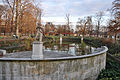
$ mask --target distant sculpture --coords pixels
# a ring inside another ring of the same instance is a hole
[[[41,43],[42,41],[43,33],[42,28],[42,26],[41,28],[39,22],[37,25],[37,29],[36,40],[40,41]]]
[[[60,34],[60,44],[62,44],[62,34]]]

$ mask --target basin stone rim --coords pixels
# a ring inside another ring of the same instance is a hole
[[[57,58],[35,58],[37,59],[29,58],[0,58],[0,61],[54,61],[63,60],[67,60],[78,59],[87,58],[100,55],[101,54],[103,54],[107,52],[108,50],[109,49],[105,46],[102,46],[102,48],[104,48],[102,51],[94,53],[88,54],[89,55],[76,56],[63,57]]]

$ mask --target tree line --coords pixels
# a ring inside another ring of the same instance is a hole
[[[41,23],[41,21],[42,9],[35,4],[34,0],[3,0],[4,4],[5,5],[0,5],[0,33],[4,33],[5,36],[6,34],[6,33],[10,35],[15,35],[19,36],[26,35],[32,34],[30,35],[35,35],[36,33],[37,22]],[[66,14],[65,18],[66,20],[66,24],[64,25],[57,25],[57,26],[51,23],[47,23],[43,26],[44,30],[44,34],[47,34],[48,32],[52,32],[60,34],[67,33],[76,33],[83,36],[83,37],[87,35],[88,36],[90,36],[94,34],[98,37],[101,35],[101,27],[103,26],[102,23],[104,19],[104,12],[102,11],[99,12],[94,15],[96,16],[88,16],[84,18],[79,18],[76,25],[76,31],[74,32],[74,30],[70,27],[72,27],[71,25],[70,18],[70,14]],[[108,26],[103,28],[107,29],[104,31],[107,33],[104,33],[105,35],[114,36],[116,40],[116,37],[119,32],[120,34],[120,0],[114,0],[112,4],[112,8],[109,10],[112,16],[107,25]],[[95,22],[95,24],[92,23]],[[93,19],[94,17],[94,19],[94,22]]]
[[[106,25],[107,26],[103,26],[102,23],[104,20],[104,13],[105,12],[101,11],[95,14],[95,16],[88,16],[84,18],[79,18],[77,23],[76,28],[77,33],[83,36],[84,38],[84,35],[91,36],[91,35],[95,35],[96,37],[100,37],[98,36],[103,35],[102,37],[106,35],[107,37],[112,38],[113,35],[115,40],[116,39],[118,34],[120,34],[120,0],[115,0],[114,2],[113,0],[112,7],[113,8],[109,9],[109,13],[110,12],[112,17],[110,19]],[[94,20],[94,24],[93,22],[92,20]],[[95,19],[92,19],[93,18]],[[101,33],[102,32],[104,33]]]
[[[38,7],[38,6],[34,4],[34,1],[30,0],[3,0],[4,4],[5,5],[0,5],[0,22],[1,28],[0,26],[1,31],[0,32],[6,34],[4,33],[9,33],[9,35],[15,35],[19,36],[25,34],[23,35],[30,34],[35,34],[36,32],[36,22],[39,21],[37,18],[40,13],[42,13],[42,9]]]

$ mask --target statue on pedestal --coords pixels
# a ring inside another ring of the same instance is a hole
[[[37,25],[37,29],[36,40],[38,40],[33,42],[33,47],[32,52],[33,50],[32,57],[34,59],[38,59],[43,58],[43,44],[42,40],[43,34],[42,26],[40,26],[39,22]]]
[[[39,22],[37,25],[37,29],[36,40],[40,41],[41,43],[42,41],[43,33],[42,26],[40,26]]]

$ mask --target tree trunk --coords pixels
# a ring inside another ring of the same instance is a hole
[[[16,13],[15,26],[15,34],[19,39],[19,0],[16,0]]]
[[[1,24],[2,20],[1,19],[1,14],[0,17],[0,35],[1,33],[2,29],[1,31],[2,25]]]
[[[13,34],[13,22],[14,14],[12,15],[11,26],[11,37]]]
[[[97,31],[97,37],[99,37],[99,33],[100,23],[98,20]]]
[[[115,37],[115,43],[117,40],[117,34],[115,34],[114,39]]]

